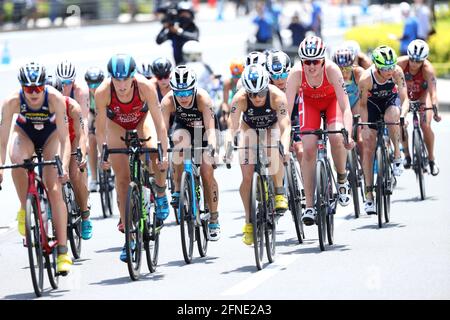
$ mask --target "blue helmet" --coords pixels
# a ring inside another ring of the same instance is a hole
[[[136,62],[131,55],[125,54],[117,54],[112,56],[108,63],[107,68],[109,73],[111,77],[117,79],[121,79],[121,80],[133,77],[136,71]]]

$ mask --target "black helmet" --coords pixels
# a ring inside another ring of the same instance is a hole
[[[91,67],[86,71],[85,76],[85,80],[88,84],[99,84],[103,81],[105,77],[103,72],[100,68],[96,67]]]
[[[153,74],[157,77],[166,77],[171,74],[172,68],[172,63],[166,58],[156,58],[158,59],[154,60],[151,66],[151,70]]]
[[[40,86],[45,84],[46,78],[46,71],[44,66],[42,66],[38,63],[34,62],[30,62],[23,66],[19,70],[18,79],[22,86]]]
[[[58,76],[48,75],[47,79],[46,80],[46,85],[48,85],[53,87],[59,91],[61,92],[63,88],[61,80]]]
[[[117,54],[112,56],[108,63],[107,69],[112,78],[121,79],[121,80],[133,77],[136,71],[136,63],[134,59],[130,55],[126,54]]]

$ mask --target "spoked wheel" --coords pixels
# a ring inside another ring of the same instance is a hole
[[[207,252],[208,245],[209,239],[209,228],[208,207],[206,203],[204,195],[204,191],[202,181],[200,176],[199,178],[199,188],[197,196],[197,203],[200,208],[204,208],[204,212],[200,212],[200,215],[196,217],[195,234],[199,253],[201,257],[205,257]],[[201,206],[200,202],[203,202]]]
[[[263,219],[265,198],[265,194],[263,183],[256,172],[253,174],[252,185],[250,202],[251,208],[251,215],[250,217],[253,228],[254,251],[256,264],[258,270],[261,270],[263,266],[262,262],[264,255],[264,227]]]
[[[385,163],[384,172],[384,182],[385,180],[384,187],[384,204],[383,202],[384,208],[384,219],[387,224],[390,220],[390,202],[391,196],[393,189],[393,180],[394,178],[391,166],[391,163],[389,159],[386,159]]]
[[[298,240],[300,244],[303,243],[304,235],[303,224],[301,221],[301,196],[300,192],[299,179],[295,166],[294,160],[291,158],[286,169],[286,174],[288,185],[288,193],[289,207],[292,214]]]
[[[36,200],[35,196],[28,195],[26,203],[26,215],[25,219],[26,235],[26,245],[27,245],[29,261],[31,276],[35,293],[37,297],[41,297],[42,295],[44,284],[44,258],[41,237],[41,228]]]
[[[378,220],[378,224],[379,228],[382,228],[384,211],[384,176],[385,168],[384,170],[385,165],[383,160],[383,156],[381,147],[378,147],[376,153],[376,160],[378,168],[377,171],[376,195],[376,209]]]
[[[275,261],[276,249],[276,228],[275,207],[274,200],[273,196],[275,193],[273,181],[269,176],[268,178],[269,196],[266,203],[267,217],[264,230],[265,240],[266,249],[269,262],[272,263]]]
[[[50,283],[53,289],[57,289],[58,288],[59,280],[59,274],[56,273],[57,259],[57,248],[58,247],[54,246],[50,254],[45,254],[45,259],[47,272],[49,280]],[[49,241],[52,240],[56,239],[56,233],[52,225],[51,228],[52,234],[48,234]],[[50,222],[49,224],[49,231],[50,229]]]
[[[146,258],[148,267],[150,272],[152,273],[156,271],[158,261],[160,232],[160,227],[157,226],[156,221],[155,201],[153,199],[151,206],[151,210],[148,214],[144,234],[144,247],[146,251]]]
[[[127,255],[127,262],[130,278],[133,280],[138,280],[140,274],[141,258],[143,239],[143,235],[140,222],[141,222],[141,199],[139,189],[136,183],[131,182],[128,189],[128,194],[126,203],[125,220],[125,233],[126,243],[125,243]]]
[[[182,245],[182,249],[185,262],[189,264],[192,262],[194,242],[195,232],[195,222],[192,210],[192,196],[190,175],[183,171],[180,189],[180,198],[178,210],[180,210],[180,226]]]
[[[333,193],[332,182],[332,178],[327,176],[327,180],[326,178],[327,183],[326,198],[328,204],[326,212],[327,212],[326,217],[327,236],[329,245],[333,245],[334,241],[334,215],[336,211],[337,201],[338,201],[337,196],[337,194]]]
[[[316,206],[316,221],[318,228],[319,242],[320,250],[323,251],[325,250],[325,245],[327,237],[326,224],[327,209],[328,205],[327,192],[327,179],[324,164],[323,162],[319,161],[316,166]]]
[[[359,218],[360,214],[359,190],[359,174],[357,154],[355,148],[348,153],[348,168],[349,172],[348,177],[351,188],[354,207],[355,218]]]
[[[68,216],[67,234],[70,244],[72,253],[75,259],[79,259],[81,256],[81,247],[82,243],[81,230],[81,213],[76,203],[74,191],[69,181],[63,188],[64,196],[64,200],[66,204]]]
[[[424,200],[426,197],[425,187],[424,172],[424,164],[423,153],[420,134],[417,130],[414,130],[413,135],[413,153],[414,169],[418,183],[419,183],[420,195],[421,200]]]
[[[107,215],[112,216],[113,212],[113,191],[111,185],[115,182],[112,175],[111,170],[99,170],[99,180],[100,194],[103,216],[105,219],[109,216]]]

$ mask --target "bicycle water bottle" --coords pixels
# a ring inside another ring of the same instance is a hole
[[[47,206],[46,202],[44,198],[41,198],[40,203],[40,207],[42,215],[42,219],[46,233],[48,233],[48,221],[49,219],[47,210]]]

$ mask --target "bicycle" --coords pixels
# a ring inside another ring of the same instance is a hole
[[[114,180],[115,176],[112,173],[112,169],[105,170],[101,170],[103,169],[98,165],[98,172],[99,190],[101,202],[103,217],[106,218],[113,215],[113,200]]]
[[[66,183],[62,185],[62,189],[63,199],[66,205],[68,215],[67,230],[67,234],[71,249],[73,255],[75,259],[79,259],[81,256],[81,246],[82,242],[81,231],[82,233],[81,224],[82,220],[81,211],[79,206],[76,201],[75,194],[71,182],[67,181]],[[82,162],[82,156],[81,149],[78,147],[75,153],[71,153],[71,156],[76,156],[78,162]],[[84,172],[84,169],[80,169],[81,172]]]
[[[412,150],[412,166],[414,171],[416,175],[416,179],[419,183],[420,195],[421,200],[424,200],[426,197],[425,180],[424,173],[428,173],[428,152],[424,141],[423,136],[419,123],[419,117],[418,113],[421,112],[425,113],[428,110],[433,110],[433,108],[420,108],[427,104],[417,101],[410,101],[410,110],[413,114],[413,127]]]
[[[250,197],[250,221],[253,227],[254,250],[256,266],[259,271],[263,267],[262,263],[264,256],[264,247],[266,248],[267,256],[269,263],[275,262],[276,248],[276,224],[280,216],[276,214],[275,207],[275,189],[273,179],[268,173],[269,162],[264,151],[269,148],[277,148],[281,156],[285,155],[281,143],[278,141],[277,145],[264,145],[259,143],[261,132],[266,132],[266,129],[256,129],[258,143],[254,146],[247,146],[243,147],[233,146],[229,141],[227,146],[225,160],[231,159],[231,153],[235,150],[256,150],[256,163],[254,166],[254,171],[252,181]],[[227,163],[227,168],[230,169],[231,165]]]
[[[51,205],[49,202],[47,190],[42,181],[42,167],[52,165],[57,167],[58,175],[62,176],[62,164],[59,156],[56,154],[54,160],[46,161],[42,161],[42,150],[35,150],[36,155],[29,159],[25,159],[22,164],[13,164],[0,167],[0,169],[11,169],[22,168],[27,170],[28,182],[26,202],[25,229],[25,239],[24,246],[27,247],[31,275],[34,291],[37,297],[41,297],[44,289],[44,266],[47,271],[49,281],[52,288],[57,289],[60,275],[66,276],[66,273],[57,274],[56,270],[57,252],[57,244],[56,233],[52,222]],[[38,167],[38,173],[34,172],[36,167]]]
[[[361,197],[362,201],[365,202],[364,181],[364,174],[361,159],[358,150],[358,144],[353,149],[348,152],[347,165],[348,177],[351,189],[354,207],[355,218],[359,218],[360,214],[360,204],[359,197]],[[357,126],[354,125],[359,121],[360,115],[358,114],[353,116],[354,129],[353,132],[353,140],[358,142],[358,133]]]
[[[378,218],[378,227],[382,229],[383,223],[383,215],[386,224],[390,221],[390,197],[396,184],[396,179],[393,174],[392,161],[385,138],[386,125],[400,125],[403,131],[404,119],[402,118],[397,122],[384,122],[384,115],[382,114],[377,122],[359,122],[359,118],[356,118],[355,126],[370,125],[375,125],[377,130],[376,153],[375,151],[374,161],[377,167],[377,175],[375,188],[376,196],[376,211]]]
[[[323,129],[310,130],[306,131],[300,131],[301,135],[318,135],[317,146],[316,177],[315,194],[316,223],[318,227],[319,243],[320,250],[323,251],[326,249],[325,245],[327,241],[329,245],[333,245],[334,241],[334,218],[338,201],[338,191],[337,182],[333,174],[327,152],[328,134],[342,134],[346,145],[348,142],[348,133],[346,129],[336,130],[327,130],[325,113],[321,112],[321,117],[323,121]]]
[[[200,166],[199,161],[195,161],[195,151],[199,151],[208,150],[209,154],[213,157],[215,152],[210,144],[208,147],[201,147],[173,148],[169,149],[168,152],[183,152],[183,161],[184,169],[181,178],[180,191],[180,195],[177,212],[179,221],[183,256],[186,263],[188,264],[192,263],[194,243],[196,240],[198,251],[201,257],[206,257],[209,239],[209,226],[210,214],[207,202],[205,200],[202,179],[200,173]],[[217,167],[213,165],[214,170]]]
[[[304,204],[302,204],[302,200],[304,200],[304,194],[302,193],[303,189],[300,186],[301,176],[300,169],[297,164],[297,160],[293,152],[290,152],[290,158],[285,168],[285,178],[286,189],[288,194],[288,198],[289,208],[291,212],[293,219],[296,231],[297,238],[300,244],[302,244],[305,237],[303,226],[301,219],[302,213],[302,209],[304,208]],[[294,134],[299,127],[300,126],[292,126],[292,133]],[[291,135],[291,146],[293,142],[293,135]]]
[[[141,162],[140,155],[148,153],[158,153],[158,157],[161,162],[162,156],[162,147],[158,141],[158,148],[150,148],[142,147],[143,143],[150,140],[151,137],[144,139],[138,137],[137,130],[127,130],[125,136],[120,139],[125,142],[127,148],[108,148],[106,144],[103,144],[102,156],[103,162],[107,161],[109,154],[129,154],[130,180],[127,197],[125,216],[125,237],[126,241],[125,245],[127,256],[127,265],[130,277],[134,281],[139,279],[141,263],[142,247],[143,245],[146,252],[147,264],[148,268],[151,273],[155,272],[158,260],[159,248],[159,235],[163,225],[158,222],[156,218],[156,205],[155,201],[156,195],[154,178],[149,176],[147,166]]]

